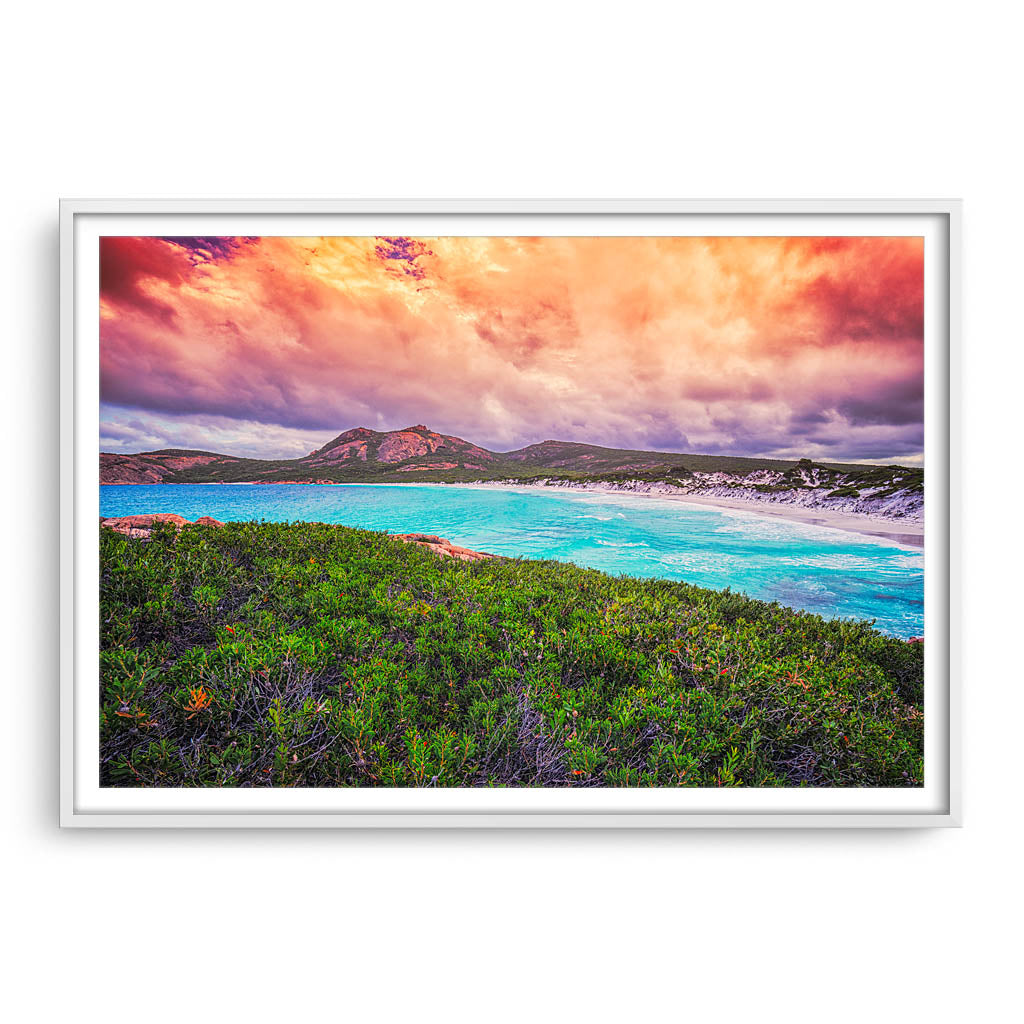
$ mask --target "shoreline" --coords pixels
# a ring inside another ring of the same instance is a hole
[[[496,490],[528,492],[595,493],[621,497],[661,499],[699,507],[721,508],[757,516],[768,516],[880,539],[897,546],[919,551],[924,549],[924,524],[920,522],[900,522],[862,513],[844,512],[777,502],[766,502],[712,495],[634,490],[596,485],[570,486],[482,481],[447,483],[432,481],[390,481],[376,483],[368,482],[318,484],[297,484],[293,486],[486,488]],[[155,486],[260,486],[258,481],[211,481],[197,484],[159,484]]]
[[[723,498],[713,495],[686,495],[644,490],[630,490],[596,485],[576,486],[560,486],[556,484],[508,483],[486,480],[463,483],[438,483],[432,480],[424,480],[419,483],[398,482],[358,484],[354,486],[387,487],[486,487],[493,490],[522,490],[526,492],[544,492],[549,489],[564,494],[584,493],[634,498],[655,498],[687,505],[706,506],[757,515],[765,515],[832,529],[886,541],[899,547],[920,551],[925,548],[925,524],[921,522],[899,522],[858,512],[838,512],[830,509],[808,508],[801,505],[785,505],[780,502],[759,502],[738,498]]]
[[[362,485],[367,486],[387,486],[482,487],[498,490],[537,492],[549,491],[567,493],[585,492],[650,499],[654,498],[687,504],[727,509],[757,516],[761,515],[883,539],[895,545],[918,551],[924,549],[924,524],[919,522],[903,523],[861,513],[851,513],[779,503],[762,502],[716,496],[628,490],[596,486],[574,486],[511,484],[485,481],[450,484],[424,481],[417,484],[400,482]]]
[[[560,486],[556,484],[512,483],[484,480],[461,483],[439,483],[434,480],[423,480],[418,483],[404,482],[337,484],[343,486],[388,487],[486,487],[493,490],[521,490],[525,492],[543,492],[550,490],[564,494],[584,493],[633,498],[655,498],[687,505],[706,506],[757,515],[766,515],[814,526],[818,526],[886,541],[898,547],[921,551],[925,546],[925,524],[921,522],[900,522],[858,512],[838,512],[831,510],[778,503],[749,501],[741,498],[720,498],[714,495],[686,495],[596,486]]]
[[[861,514],[840,512],[826,509],[766,503],[712,496],[690,495],[685,496],[659,495],[671,499],[690,503],[750,512],[757,515],[767,515],[843,531],[891,540],[901,545],[920,549],[924,548],[924,524],[914,522],[902,523]]]

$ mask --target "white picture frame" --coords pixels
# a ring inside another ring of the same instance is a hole
[[[956,200],[495,200],[67,200],[60,204],[60,612],[60,823],[63,827],[308,828],[908,828],[961,825],[960,719],[959,410],[951,382],[959,379],[961,203]],[[105,234],[240,235],[566,233],[585,234],[923,234],[925,238],[926,622],[925,785],[919,789],[647,790],[160,790],[100,788],[96,758],[98,556],[95,550],[97,498],[98,317],[97,238]]]

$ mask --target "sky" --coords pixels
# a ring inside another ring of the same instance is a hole
[[[176,446],[265,458],[298,458],[353,426],[389,431],[418,423],[501,452],[550,438],[664,451],[921,464],[923,446],[923,238],[555,237],[263,237],[253,238],[104,237],[100,244],[101,450],[128,453]]]

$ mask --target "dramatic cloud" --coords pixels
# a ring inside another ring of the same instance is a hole
[[[101,421],[100,446],[102,451],[128,453],[166,448],[196,449],[263,459],[269,455],[280,458],[298,458],[323,445],[323,432],[307,432],[253,421],[201,414],[184,417],[159,413],[143,414],[107,406]]]
[[[923,442],[923,241],[919,238],[103,238],[101,245],[101,350],[104,447],[124,451],[166,446],[208,448],[271,457],[301,454],[353,425],[392,429],[420,422],[501,451],[552,437],[623,447],[858,460],[919,461]]]

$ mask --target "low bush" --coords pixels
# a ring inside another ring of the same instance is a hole
[[[319,524],[235,523],[222,527],[159,528],[144,542],[101,528],[101,781],[111,786],[921,786],[923,646],[886,637],[864,622],[829,621],[771,604],[673,582],[615,577],[561,563],[508,560],[456,563],[377,533]]]

